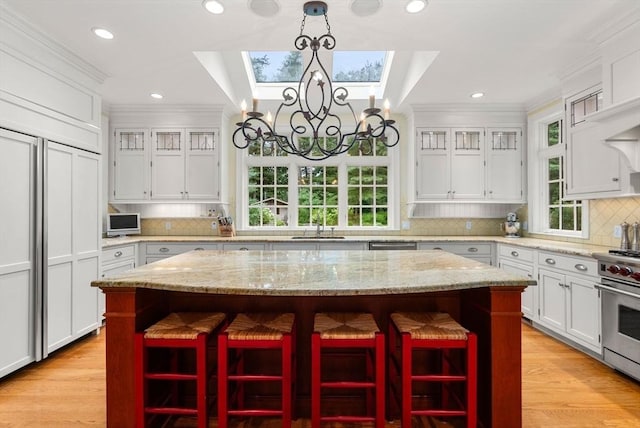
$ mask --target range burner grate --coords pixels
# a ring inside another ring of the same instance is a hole
[[[613,255],[624,256],[622,257],[640,258],[640,251],[630,250],[619,249],[615,249],[613,250],[609,250],[609,254]]]

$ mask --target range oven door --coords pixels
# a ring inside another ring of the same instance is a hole
[[[640,381],[640,296],[636,287],[603,278],[597,287],[602,291],[602,326],[603,356],[605,361],[621,371]]]

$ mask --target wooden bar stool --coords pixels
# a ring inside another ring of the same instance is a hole
[[[312,428],[319,428],[322,422],[375,422],[375,428],[384,428],[385,422],[385,362],[384,335],[379,329],[372,315],[368,313],[316,313],[314,320],[314,329],[312,335],[312,367],[311,392]],[[336,361],[340,354],[332,355],[334,351],[322,352],[331,349],[337,349],[342,351],[355,350],[364,350],[366,361],[366,380],[333,380],[323,379],[322,372],[323,356],[325,361]],[[366,394],[367,414],[362,416],[356,415],[322,415],[321,408],[323,389],[364,389]]]
[[[215,372],[207,363],[207,350],[212,333],[223,323],[226,314],[216,313],[176,312],[169,315],[135,336],[136,410],[137,427],[146,427],[148,415],[185,415],[197,417],[198,428],[206,428],[208,424],[208,384],[211,377]],[[195,383],[195,407],[185,402],[180,385],[190,381]],[[150,359],[150,351],[154,348],[164,348],[168,351],[169,359],[164,354]],[[149,386],[150,381],[164,383],[166,388],[154,388],[151,392]],[[184,367],[191,367],[195,359],[195,372]],[[192,359],[184,349],[191,349]],[[158,390],[163,390],[165,394],[157,394]]]
[[[466,428],[476,428],[477,422],[477,338],[475,334],[467,331],[447,313],[392,313],[389,329],[389,352],[390,358],[389,369],[391,400],[394,404],[399,403],[401,408],[401,427],[411,427],[411,416],[458,417],[466,417]],[[414,408],[414,400],[413,387],[415,382],[434,382],[440,384],[440,408],[433,407],[418,409]],[[439,364],[441,368],[440,372],[418,373],[414,372],[413,353],[416,349],[428,352],[438,352],[440,356]],[[451,351],[459,348],[465,355],[455,361]],[[463,397],[456,393],[453,387],[456,383],[465,387]],[[399,392],[397,386],[398,375],[401,379]],[[398,338],[400,338],[400,348],[398,353]]]
[[[237,315],[228,327],[218,335],[218,428],[227,428],[229,416],[278,416],[282,418],[282,427],[290,428],[292,419],[293,386],[295,382],[295,318],[293,313],[270,314],[266,313],[242,313]],[[279,409],[245,409],[244,384],[248,382],[277,382],[281,384],[281,404]],[[281,351],[281,369],[279,374],[265,374],[245,373],[246,361],[244,350],[268,350],[276,349]],[[235,388],[228,387],[233,381]]]

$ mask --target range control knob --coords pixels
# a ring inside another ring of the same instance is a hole
[[[607,271],[613,274],[616,274],[620,272],[620,267],[617,265],[611,265],[607,267]]]
[[[628,276],[632,274],[633,272],[631,268],[627,267],[622,267],[620,270],[620,275],[624,276]]]
[[[640,272],[635,272],[631,274],[630,277],[631,278],[637,281],[640,281]]]

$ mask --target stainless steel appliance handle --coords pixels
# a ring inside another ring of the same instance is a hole
[[[640,295],[629,292],[612,287],[606,286],[601,284],[597,284],[596,283],[595,288],[610,292],[612,293],[621,295],[634,298],[636,299],[640,299]]]
[[[417,250],[417,243],[409,241],[407,242],[369,242],[369,250]]]

